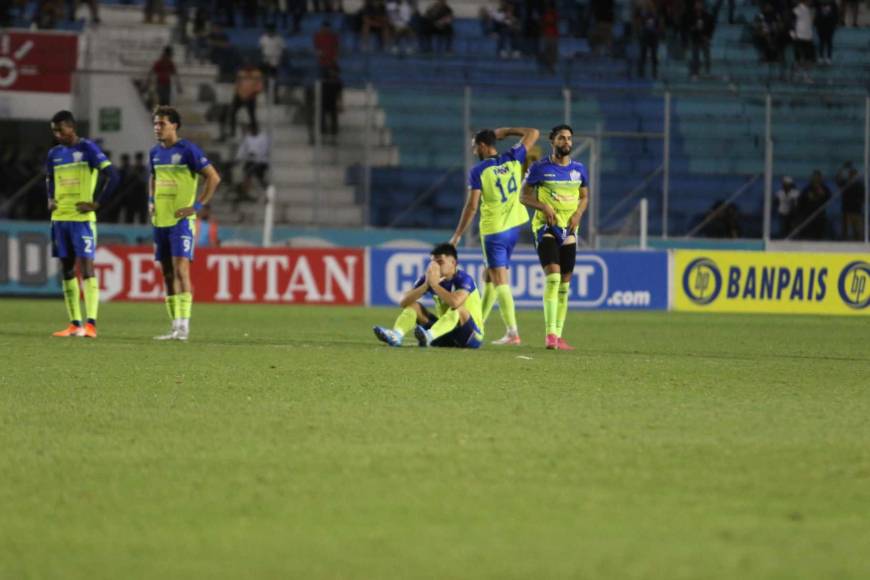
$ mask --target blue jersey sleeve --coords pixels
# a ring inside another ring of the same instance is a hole
[[[199,173],[206,167],[210,165],[210,162],[200,148],[192,143],[188,143],[187,154],[187,158],[186,162],[188,166],[194,172]]]
[[[94,143],[88,140],[83,140],[83,148],[85,149],[86,157],[90,167],[94,169],[101,169],[111,164],[111,163],[103,151]]]
[[[157,154],[158,149],[156,146],[149,151],[148,159],[149,171],[152,178],[155,174],[154,165]]]
[[[470,293],[474,292],[476,286],[471,276],[463,271],[459,271],[454,279],[454,291],[459,290],[464,290]]]
[[[517,161],[521,164],[525,162],[527,155],[527,151],[525,147],[521,141],[511,148],[507,153],[510,157],[510,159]]]
[[[542,172],[540,163],[535,163],[530,166],[527,172],[525,179],[525,183],[529,185],[535,185],[541,182]]]
[[[483,166],[479,165],[471,169],[469,174],[468,185],[469,189],[476,190],[482,189],[481,175],[483,170]]]
[[[582,164],[577,164],[579,165],[579,169],[583,183],[582,186],[587,188],[589,187],[589,183],[588,174],[586,167]]]

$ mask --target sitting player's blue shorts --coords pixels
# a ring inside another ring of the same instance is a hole
[[[430,347],[469,348],[476,349],[481,347],[483,342],[483,335],[474,321],[473,318],[469,318],[464,324],[458,326],[450,332],[432,341]],[[424,308],[424,313],[428,319],[426,323],[420,325],[429,330],[437,322],[438,317]]]
[[[567,228],[556,226],[551,226],[545,225],[537,230],[535,233],[535,245],[538,246],[546,233],[554,236],[559,246],[565,245],[567,238],[571,236],[576,236],[577,232],[576,230],[572,231]]]
[[[505,231],[493,234],[482,235],[481,237],[485,266],[489,268],[509,267],[510,263],[510,258],[519,238],[521,230],[526,226],[522,224]]]
[[[195,227],[190,219],[181,219],[176,225],[168,227],[154,227],[155,259],[159,261],[172,257],[193,260],[195,243]]]
[[[53,221],[51,228],[52,252],[53,257],[60,258],[77,257],[90,260],[95,259],[96,240],[96,223],[87,221]]]

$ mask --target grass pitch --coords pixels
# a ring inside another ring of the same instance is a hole
[[[565,336],[579,348],[574,353],[544,351],[541,313],[519,313],[526,347],[487,347],[478,352],[388,348],[374,340],[371,325],[392,323],[396,310],[195,305],[191,343],[155,343],[150,337],[167,329],[163,305],[107,304],[101,310],[100,339],[52,339],[47,335],[63,326],[63,302],[2,299],[0,308],[0,578],[351,578],[355,579],[704,578],[869,578],[870,574],[870,328],[867,319],[619,313],[570,313]],[[488,340],[499,337],[502,329],[496,313],[488,326]]]

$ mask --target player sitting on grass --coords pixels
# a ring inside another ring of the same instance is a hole
[[[401,346],[405,335],[413,329],[420,347],[480,348],[483,338],[481,308],[481,300],[474,281],[470,275],[458,268],[456,248],[452,244],[444,243],[436,246],[431,253],[431,261],[425,273],[403,297],[400,303],[402,310],[392,329],[376,326],[372,328],[377,338],[391,346]],[[430,312],[418,301],[428,294],[433,298],[437,315]]]

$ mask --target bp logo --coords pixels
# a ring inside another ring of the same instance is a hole
[[[855,261],[850,263],[845,267],[840,275],[838,283],[838,288],[841,299],[850,307],[854,309],[863,309],[870,306],[870,263],[859,261]]]
[[[722,276],[716,264],[708,258],[698,258],[689,263],[685,270],[682,282],[684,291],[690,300],[699,305],[706,305],[712,303],[718,296],[722,288]]]

